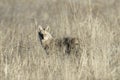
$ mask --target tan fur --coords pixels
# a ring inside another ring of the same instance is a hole
[[[52,36],[48,31],[49,27],[43,28],[43,27],[39,25],[38,28],[39,32],[38,30],[40,40],[42,45],[46,52],[47,52],[48,48],[50,51],[51,47],[56,46],[54,47],[60,49],[58,50],[63,50],[64,47],[65,49],[65,53],[70,53],[72,49],[73,49],[77,48],[75,47],[78,46],[79,42],[78,38],[72,37],[65,37],[61,39],[56,39],[52,37]]]

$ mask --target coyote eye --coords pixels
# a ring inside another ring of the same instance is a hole
[[[45,28],[42,29],[45,30]]]

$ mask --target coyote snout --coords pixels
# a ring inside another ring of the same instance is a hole
[[[58,48],[58,50],[65,50],[65,53],[69,53],[72,51],[70,50],[76,49],[76,46],[78,46],[79,42],[78,38],[65,37],[61,39],[57,39],[53,38],[51,34],[48,32],[49,28],[49,26],[45,28],[43,28],[43,27],[39,25],[38,28],[39,32],[38,30],[39,38],[41,43],[43,48],[44,48],[47,53],[48,53],[48,48],[50,52],[52,46],[53,47],[54,45],[54,48]],[[63,49],[64,48],[66,49]]]

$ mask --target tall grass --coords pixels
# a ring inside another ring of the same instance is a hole
[[[120,80],[120,24],[120,1],[118,0],[62,0],[0,0],[0,80]],[[74,52],[70,55],[63,54],[63,53],[56,50],[52,51],[50,55],[47,55],[41,45],[38,38],[38,34],[33,20],[35,17],[39,24],[45,26],[49,25],[51,30],[50,33],[56,38],[60,38],[68,36],[72,36],[80,38],[81,51],[79,52],[80,56],[78,57],[74,56]]]

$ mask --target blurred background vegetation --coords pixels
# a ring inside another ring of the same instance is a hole
[[[120,0],[0,0],[0,79],[3,80],[120,80]],[[68,36],[72,36],[77,37],[81,40],[80,45],[83,45],[82,52],[78,53],[82,55],[78,58],[73,55],[63,55],[63,53],[58,51],[51,52],[51,55],[46,55],[44,49],[42,48],[38,38],[37,31],[35,27],[34,19],[36,19],[38,23],[44,27],[48,25],[50,26],[50,33],[56,38],[60,38]]]

